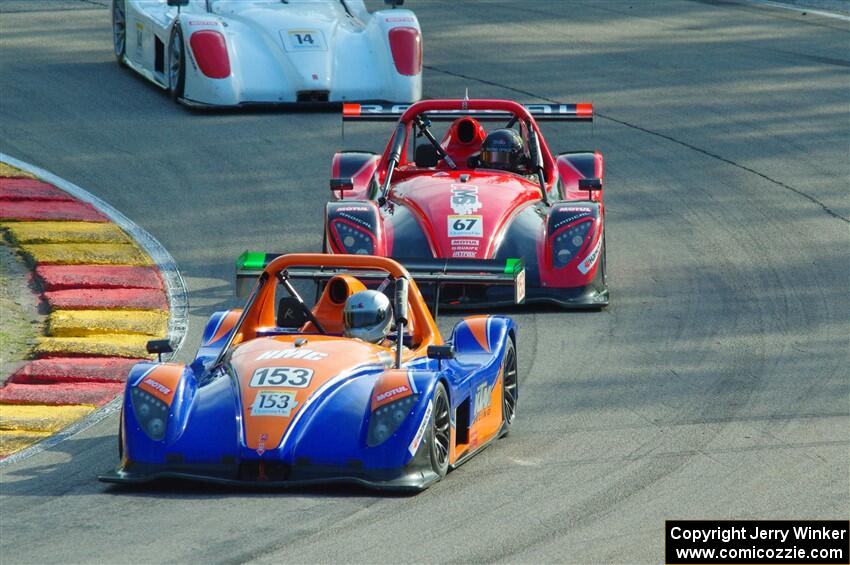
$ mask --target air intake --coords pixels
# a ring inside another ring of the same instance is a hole
[[[307,103],[328,102],[329,96],[329,91],[323,90],[314,90],[310,91],[299,91],[297,94],[297,102],[302,103]]]

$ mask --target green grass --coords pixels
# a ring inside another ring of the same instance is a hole
[[[38,303],[28,285],[29,270],[20,258],[16,256],[15,251],[8,246],[6,242],[0,239],[0,382],[5,380],[13,368],[21,361],[27,359],[37,336],[41,334],[42,323],[36,311]]]

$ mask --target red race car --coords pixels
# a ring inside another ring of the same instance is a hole
[[[430,296],[436,304],[459,306],[513,304],[516,300],[512,287],[491,284],[486,276],[477,285],[473,275],[524,264],[525,302],[551,302],[565,307],[602,308],[608,304],[609,294],[606,282],[602,153],[591,151],[552,154],[537,124],[543,121],[592,121],[593,112],[591,104],[544,104],[522,105],[508,100],[427,100],[399,106],[344,104],[343,121],[397,121],[384,153],[345,151],[334,154],[330,186],[334,199],[327,204],[324,247],[327,252],[389,256],[420,271],[466,273],[464,284],[434,286]],[[450,123],[440,140],[431,128],[437,121]]]

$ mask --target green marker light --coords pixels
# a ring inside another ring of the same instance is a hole
[[[237,259],[237,268],[243,270],[262,270],[265,266],[265,262],[266,254],[263,252],[254,252],[246,251]]]
[[[507,258],[505,264],[504,273],[509,274],[515,273],[521,268],[522,264],[522,259],[516,258]]]

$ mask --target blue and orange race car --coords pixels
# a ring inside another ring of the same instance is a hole
[[[136,365],[128,377],[120,424],[120,466],[100,479],[109,482],[140,482],[169,477],[237,484],[304,485],[340,481],[380,488],[418,491],[432,484],[510,429],[516,411],[518,390],[515,322],[504,316],[471,316],[457,323],[449,340],[444,341],[409,271],[391,259],[372,256],[307,254],[282,255],[246,254],[240,259],[238,279],[253,281],[246,307],[213,314],[194,362],[186,364],[144,362]],[[384,341],[373,343],[343,335],[343,308],[349,297],[368,288],[378,287],[392,304],[392,327]],[[452,274],[450,265],[423,270],[422,277],[437,283],[463,281],[464,273]],[[293,283],[303,284],[306,280],[317,283],[317,301],[309,307]],[[509,271],[490,275],[494,284],[516,285],[518,271],[515,264]],[[160,353],[170,350],[166,342],[151,342],[149,350]]]

